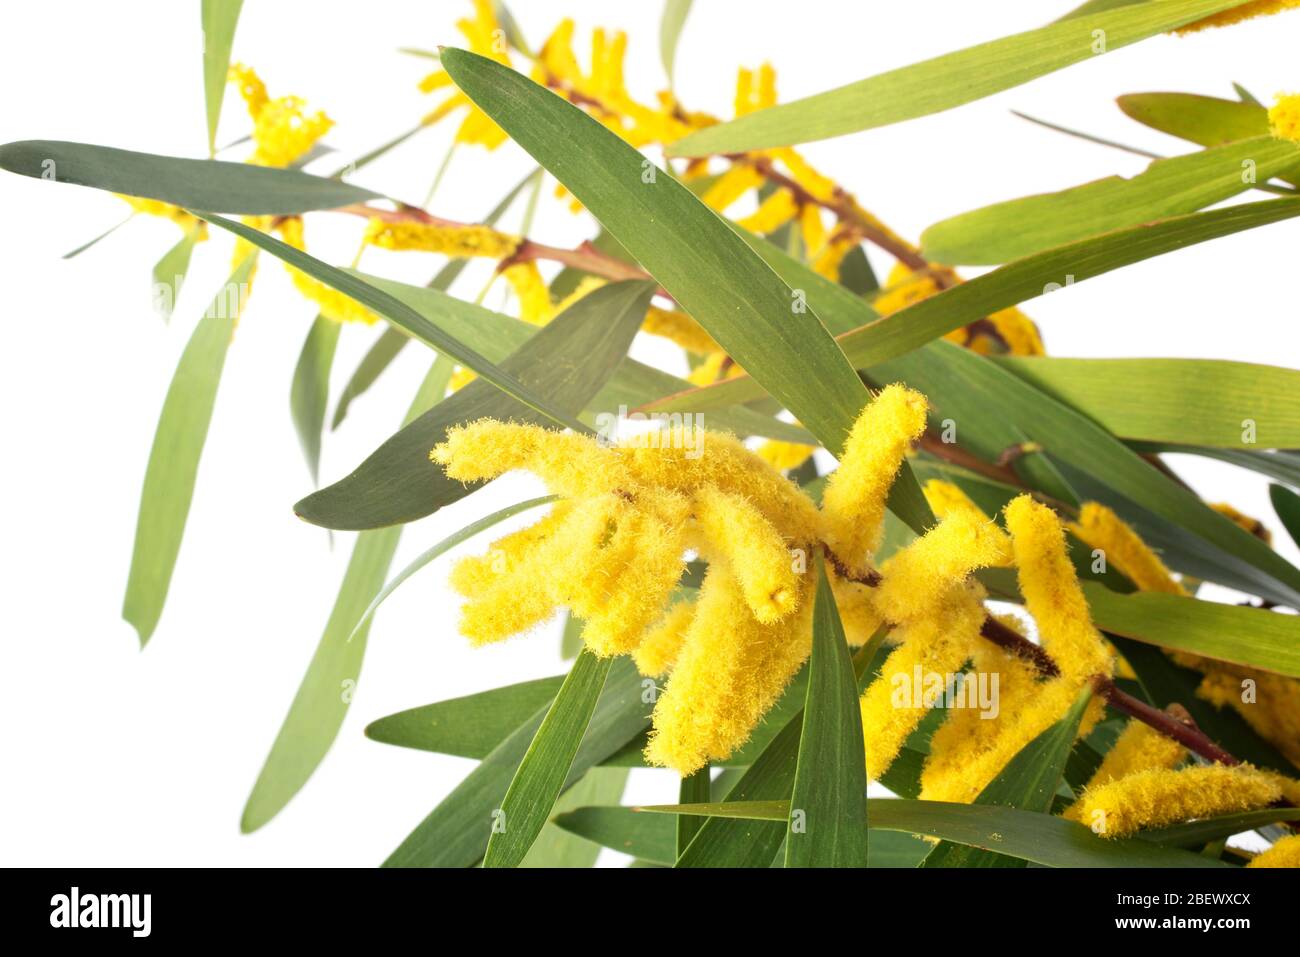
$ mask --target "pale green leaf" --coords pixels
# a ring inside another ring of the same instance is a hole
[[[209,155],[215,154],[215,139],[223,102],[232,45],[243,0],[201,0],[201,21],[203,36],[203,72]]]

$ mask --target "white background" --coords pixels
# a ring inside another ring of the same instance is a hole
[[[177,238],[170,223],[139,218],[83,257],[63,262],[60,255],[121,219],[125,206],[107,194],[0,174],[0,258],[5,274],[0,362],[3,637],[0,653],[1,862],[12,865],[375,865],[472,766],[470,761],[377,745],[361,735],[367,721],[404,708],[561,670],[557,628],[477,651],[455,633],[456,600],[444,589],[445,559],[400,590],[376,619],[362,683],[335,748],[303,792],[262,832],[241,837],[238,815],[320,634],[352,543],[295,520],[289,506],[310,489],[286,408],[290,374],[314,310],[267,257],[230,354],[170,600],[147,651],[119,616],[143,471],[161,401],[187,334],[228,269],[230,238],[219,235],[200,248],[170,329],[150,311],[150,266]],[[901,233],[913,238],[931,222],[982,204],[1142,169],[1142,159],[1062,137],[1010,116],[1013,108],[1166,153],[1187,147],[1127,120],[1112,103],[1118,93],[1171,89],[1229,96],[1235,79],[1263,98],[1299,86],[1300,15],[1290,14],[1182,39],[1159,37],[952,112],[807,147],[807,155]],[[197,1],[5,6],[0,34],[0,141],[36,138],[77,140],[174,155],[202,156],[205,144]],[[1172,254],[1086,283],[1028,307],[1055,355],[1214,357],[1297,365],[1297,221]],[[729,116],[736,66],[773,62],[785,100],[1039,24],[1067,10],[1070,2],[728,3],[699,0],[688,22],[678,57],[678,93],[687,106]],[[468,3],[247,1],[234,56],[260,69],[272,95],[301,94],[338,121],[328,140],[346,159],[411,126],[432,104],[415,89],[429,65],[396,49],[461,43],[452,25]],[[627,72],[632,93],[648,101],[661,84],[656,3],[537,2],[515,3],[526,36],[536,44],[565,13],[581,26],[625,27],[631,35]],[[428,360],[413,347],[326,442],[323,477],[339,478],[395,428]],[[480,217],[532,164],[510,144],[492,154],[462,149],[432,209],[467,221]],[[428,130],[357,180],[419,201],[454,129]],[[513,478],[408,528],[394,567],[471,520],[534,491],[529,481]],[[1260,477],[1192,459],[1175,463],[1211,500],[1229,500],[1277,528]],[[338,263],[350,261],[362,223],[319,213],[307,225],[314,252]],[[576,243],[591,227],[548,197],[533,233],[551,243]],[[432,256],[367,254],[364,267],[422,283],[438,265]],[[335,392],[377,331],[346,328],[335,369]],[[672,774],[641,771],[632,780],[636,799],[673,799]],[[219,142],[247,133],[247,114],[231,91]],[[478,263],[456,290],[473,299],[487,268]]]

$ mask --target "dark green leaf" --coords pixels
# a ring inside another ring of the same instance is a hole
[[[548,819],[568,777],[582,738],[592,717],[612,662],[611,658],[598,658],[585,649],[579,655],[544,718],[513,778],[494,822],[484,858],[484,867],[515,867],[523,860]]]
[[[594,867],[602,845],[560,828],[553,820],[548,821],[519,866],[523,868],[587,868]],[[587,806],[616,804],[621,799],[630,773],[629,769],[596,767],[591,769],[555,802],[554,813],[561,814]]]
[[[372,528],[415,520],[465,496],[476,487],[448,478],[443,470],[430,462],[427,455],[453,425],[486,417],[538,423],[545,422],[534,410],[478,379],[453,395],[444,403],[388,439],[350,475],[295,504],[297,515],[315,524],[338,529]],[[580,410],[598,390],[628,348],[644,316],[653,286],[644,282],[624,282],[607,285],[578,301],[537,333],[500,365],[504,372],[526,384],[525,388],[542,394],[566,416]]]
[[[1295,544],[1300,545],[1300,497],[1294,492],[1280,485],[1272,484],[1270,488],[1270,496],[1275,512]]]
[[[554,823],[565,830],[609,848],[666,866],[672,866],[676,859],[676,821],[667,815],[639,814],[626,807],[600,806],[585,806],[555,816]],[[678,820],[691,819],[686,816],[679,816]]]
[[[299,171],[223,161],[186,159],[64,141],[30,140],[0,145],[0,168],[22,175],[85,186],[128,195],[156,199],[184,207],[246,215],[294,215],[313,210],[334,208],[381,197],[377,193],[335,180],[315,176]]]
[[[809,678],[786,841],[785,867],[866,867],[868,862],[868,844],[866,827],[866,778],[861,717],[853,665],[820,552],[817,556],[818,584],[814,607]]]

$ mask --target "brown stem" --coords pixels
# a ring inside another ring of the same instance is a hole
[[[1211,761],[1227,765],[1237,765],[1241,763],[1239,759],[1220,747],[1200,730],[1194,723],[1185,723],[1175,716],[1155,708],[1119,689],[1110,678],[1098,674],[1093,680],[1094,688],[1112,707],[1142,722],[1182,744],[1194,753]]]

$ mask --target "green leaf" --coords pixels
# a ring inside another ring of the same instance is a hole
[[[358,536],[324,632],[244,808],[240,829],[247,834],[269,822],[305,784],[333,744],[357,687],[368,634],[368,627],[353,635],[354,626],[370,599],[385,581],[402,529],[394,527]],[[420,414],[444,395],[451,370],[450,363],[440,357],[433,364],[408,410],[407,419]]]
[[[1207,147],[1269,134],[1267,111],[1255,104],[1194,94],[1157,92],[1123,95],[1116,98],[1117,105],[1129,117],[1153,129]]]
[[[818,582],[814,608],[809,678],[786,842],[785,867],[866,867],[868,862],[868,840],[865,826],[867,781],[863,753],[863,732],[854,669],[821,554],[816,557]]]
[[[1253,667],[1293,677],[1300,677],[1300,616],[1287,615],[1252,607],[1222,604],[1170,594],[1147,592],[1119,595],[1095,583],[1085,581],[1083,585],[1096,625],[1103,630],[1167,648]]]
[[[198,229],[189,229],[181,239],[158,260],[153,269],[153,299],[155,307],[165,323],[169,321],[180,294],[198,236]],[[63,257],[68,258],[80,250]]]
[[[329,378],[341,328],[339,323],[319,314],[309,330],[295,367],[290,390],[290,412],[313,484],[318,482],[323,425],[328,398]]]
[[[1029,256],[1040,251],[1101,234],[1197,211],[1300,166],[1300,146],[1266,135],[1153,162],[1144,172],[1131,178],[1110,177],[1070,189],[998,203],[944,220],[927,228],[921,236],[922,252],[929,261],[950,264],[997,264]],[[1255,176],[1247,179],[1247,166]]]
[[[1089,15],[1080,14],[1047,26],[988,42],[874,76],[836,89],[763,110],[696,132],[670,146],[670,155],[693,156],[736,153],[809,142],[888,125],[946,110],[1016,86],[1098,55],[1096,30],[1104,31],[1105,53],[1150,37],[1236,5],[1241,0],[1165,0],[1159,3],[1144,3]]]
[[[349,273],[331,266],[256,229],[209,213],[194,213],[214,224],[232,232],[289,264],[350,297],[439,352],[474,370],[484,379],[519,402],[562,427],[588,433],[586,427],[520,382],[511,371],[503,370],[474,350],[467,347],[400,301]]]
[[[201,0],[201,18],[203,37],[203,71],[209,155],[215,155],[215,139],[223,102],[232,45],[243,0]]]
[[[428,460],[429,451],[442,441],[451,426],[485,417],[536,423],[546,422],[538,413],[483,381],[476,379],[435,409],[392,436],[347,477],[296,503],[295,512],[309,522],[336,529],[372,528],[415,520],[463,497],[477,487],[448,478],[443,470]],[[566,417],[585,406],[627,350],[645,314],[653,288],[650,283],[633,281],[605,285],[577,302],[523,344],[500,365],[504,373],[519,380],[525,389],[543,394]]]
[[[1078,731],[1083,714],[1091,698],[1091,688],[1085,687],[1065,715],[1022,748],[975,799],[974,804],[1009,807],[1046,814],[1050,812]],[[994,852],[942,842],[925,858],[924,867],[1006,867],[1024,866],[1023,861]]]
[[[995,361],[1021,378],[1096,421],[1115,435],[1131,439],[1241,449],[1250,423],[1253,441],[1262,448],[1300,447],[1300,410],[1294,398],[1300,393],[1300,371],[1275,366],[1210,359],[1091,359],[998,357]]]
[[[143,483],[133,552],[122,615],[136,629],[142,646],[148,642],[161,616],[190,508],[199,463],[209,427],[225,359],[256,256],[249,256],[236,268],[199,321],[182,354],[164,400]]]
[[[1224,867],[1222,862],[1140,839],[1102,839],[1081,824],[1051,815],[998,806],[882,798],[869,799],[866,806],[874,828],[929,835],[963,845],[990,850],[1049,867]],[[637,809],[644,812],[727,815],[729,819],[774,822],[786,819],[790,803],[784,799],[716,804],[647,806]]]
[[[549,495],[524,501],[492,513],[476,521],[447,537],[420,554],[380,589],[357,622],[354,632],[368,625],[375,611],[400,585],[421,569],[448,551],[484,530],[493,526],[506,519],[529,509],[556,501],[559,496]]]
[[[1252,470],[1294,487],[1300,487],[1300,453],[1293,451],[1251,451],[1223,449],[1163,442],[1129,441],[1130,447],[1142,454],[1159,453],[1173,453],[1195,455],[1214,459]]]
[[[710,765],[706,765],[695,772],[682,778],[679,787],[679,802],[688,803],[711,800],[711,788]],[[675,856],[680,856],[696,835],[704,822],[703,818],[686,815],[679,815],[676,820],[676,843],[674,860],[667,863],[671,864],[675,862]]]
[[[600,853],[600,844],[574,834],[561,828],[553,820],[547,822],[528,853],[520,864],[519,868],[593,868]],[[596,767],[591,769],[556,802],[554,811],[559,814],[587,806],[616,804],[622,797],[630,773],[629,769]]]
[[[1223,816],[1192,821],[1163,828],[1140,832],[1137,836],[1150,842],[1169,846],[1190,848],[1199,847],[1208,842],[1253,830],[1262,826],[1298,818],[1295,807],[1272,807],[1264,809],[1241,812]]]
[[[484,867],[515,867],[522,861],[546,822],[568,776],[582,738],[590,721],[611,665],[612,658],[598,658],[585,649],[579,655],[532,741],[512,780],[495,821],[484,858]]]
[[[265,167],[243,163],[171,157],[66,141],[28,140],[0,145],[0,168],[17,174],[159,200],[184,207],[245,215],[292,215],[381,198],[377,193],[336,180],[319,177],[296,170]]]
[[[542,708],[503,741],[416,827],[384,863],[391,867],[468,867],[474,865],[485,852],[498,811],[515,774],[549,708]],[[601,761],[648,725],[648,706],[643,700],[642,679],[628,658],[619,658],[614,661],[586,733],[571,766],[569,782],[577,781],[587,770]]]
[[[746,235],[752,246],[789,285],[803,290],[856,368],[866,368],[909,353],[962,326],[995,312],[1146,259],[1230,234],[1300,216],[1300,199],[1278,199],[1192,214],[1076,242],[1012,262],[882,318],[866,302],[757,237]],[[741,377],[652,404],[659,410],[687,409],[706,412],[763,397],[763,386],[748,377]]]
[[[132,220],[137,214],[133,212],[131,214],[110,228],[62,255],[61,259],[68,260],[76,257],[102,241]]]
[[[340,394],[330,429],[337,429],[345,417],[352,401],[369,389],[410,340],[403,331],[390,326],[385,329],[363,358]],[[510,207],[522,190],[531,182],[540,183],[543,172],[538,168],[522,179],[482,220],[482,225],[493,226]],[[445,293],[460,275],[470,260],[463,258],[453,258],[446,263],[426,286]]]
[[[561,660],[573,660],[580,652],[583,646],[583,621],[566,610],[561,639]]]
[[[1300,546],[1300,497],[1294,492],[1280,485],[1272,484],[1270,488],[1270,498],[1277,516],[1294,542]]]
[[[691,7],[691,0],[665,0],[660,25],[660,55],[670,89],[672,88],[674,79],[674,65],[677,47],[683,27]]]
[[[666,815],[637,814],[631,808],[610,806],[584,806],[555,816],[554,823],[561,828],[605,847],[665,866],[672,867],[676,859],[676,822],[692,819],[684,814],[676,820]]]
[[[365,728],[367,738],[383,743],[475,759],[483,759],[538,710],[549,706],[564,680],[563,674],[518,683],[403,711],[377,719]]]
[[[870,396],[814,313],[799,309],[800,298],[754,255],[725,222],[670,175],[662,175],[638,151],[575,106],[507,67],[463,50],[444,49],[442,63],[459,87],[575,196],[692,317],[833,452],[841,451],[850,428]],[[909,473],[902,475],[894,502],[909,523],[921,529],[932,517],[921,495]]]

